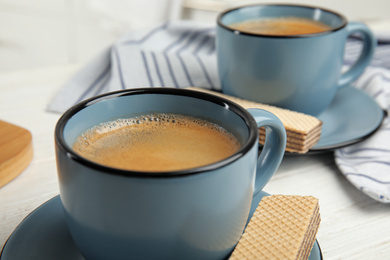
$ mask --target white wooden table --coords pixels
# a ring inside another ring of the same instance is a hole
[[[281,166],[264,190],[272,194],[285,194],[312,195],[319,198],[322,221],[317,238],[323,253],[324,259],[390,259],[390,205],[381,204],[369,198],[349,183],[339,171],[334,162],[332,152],[327,154],[298,156],[285,156]],[[29,130],[33,137],[34,157],[30,165],[21,175],[5,186],[0,189],[0,247],[2,247],[16,226],[32,211],[40,205],[59,193],[57,180],[54,150],[54,131],[55,125],[60,115],[46,111],[46,106],[61,86],[79,67],[75,65],[65,65],[63,66],[0,74],[0,119],[23,127]]]

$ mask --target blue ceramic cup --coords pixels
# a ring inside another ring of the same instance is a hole
[[[230,9],[220,14],[217,20],[217,50],[219,74],[223,92],[227,94],[317,116],[327,108],[340,88],[348,85],[362,73],[371,60],[376,45],[376,41],[368,27],[363,24],[354,22],[348,23],[344,16],[335,12],[321,8],[307,6],[276,4],[257,4]],[[230,28],[231,24],[237,23],[249,20],[276,18],[291,17],[305,18],[321,22],[327,25],[332,29],[321,33],[286,36],[276,36],[244,32]],[[363,47],[360,57],[346,72],[342,73],[344,50],[347,37],[355,33],[362,35],[363,41]]]
[[[234,103],[216,96],[195,91],[179,89],[159,88],[146,88],[113,92],[84,101],[65,112],[59,120],[55,130],[56,153],[60,194],[67,223],[73,239],[82,254],[88,259],[222,259],[230,253],[238,241],[244,229],[252,204],[252,198],[259,193],[277,169],[282,159],[286,143],[285,129],[279,119],[269,112],[256,109],[248,111]],[[123,170],[100,165],[81,157],[72,150],[73,143],[82,132],[100,123],[119,118],[127,118],[156,112],[167,113],[177,113],[204,119],[218,124],[234,134],[241,144],[241,148],[233,155],[219,162],[193,169],[170,172],[142,172]],[[260,154],[258,147],[258,129],[261,125],[266,127],[266,142]]]

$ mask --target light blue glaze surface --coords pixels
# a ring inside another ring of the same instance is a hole
[[[77,248],[72,239],[65,221],[64,212],[59,195],[39,207],[30,214],[21,222],[8,239],[0,255],[0,260],[23,260],[27,259],[34,260],[80,260],[84,259]],[[253,199],[251,211],[248,220],[252,217],[253,213],[263,197],[269,195],[263,191],[257,194]],[[311,252],[309,260],[318,260],[322,259],[321,250],[317,241],[316,241]]]
[[[319,142],[310,150],[314,151],[318,150],[335,149],[358,141],[375,131],[380,125],[384,117],[384,112],[375,100],[362,91],[351,86],[339,89],[331,105],[322,113],[318,117],[323,123],[321,136]]]
[[[339,88],[347,85],[361,74],[370,61],[372,57],[376,42],[370,30],[364,24],[354,23],[343,26],[343,19],[336,14],[318,9],[280,5],[274,6],[253,5],[228,12],[221,18],[217,28],[217,45],[218,67],[223,93],[259,102],[273,105],[313,115],[317,115],[326,109],[330,104],[335,94]],[[329,32],[300,37],[277,37],[249,34],[225,28],[232,23],[253,19],[289,16],[295,16],[315,19],[331,26],[334,30]],[[364,37],[365,46],[358,62],[345,74],[341,75],[346,37],[350,34],[360,32]]]
[[[245,226],[251,206],[252,199],[266,184],[278,167],[283,156],[286,142],[285,131],[281,121],[270,113],[262,110],[252,110],[255,119],[242,108],[237,108],[245,113],[237,114],[227,103],[207,101],[201,98],[169,94],[140,94],[117,97],[113,99],[107,98],[92,102],[69,119],[64,128],[64,139],[67,147],[71,147],[76,137],[85,130],[98,123],[120,117],[154,112],[177,113],[203,118],[219,124],[235,134],[242,143],[242,147],[239,152],[216,167],[190,174],[167,177],[151,177],[143,173],[128,175],[115,173],[109,168],[82,162],[74,155],[57,145],[56,150],[61,199],[64,207],[64,213],[74,241],[84,256],[93,259],[123,259],[131,255],[137,259],[221,259],[231,251],[239,239]],[[257,170],[258,148],[258,128],[261,124],[267,127],[267,142],[260,157]],[[174,93],[184,91],[170,90]]]

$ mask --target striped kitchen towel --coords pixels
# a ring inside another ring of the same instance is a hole
[[[145,87],[170,87],[183,88],[193,86],[198,86],[215,90],[220,88],[216,62],[215,35],[215,26],[189,21],[179,21],[175,22],[169,22],[148,31],[138,31],[130,33],[124,36],[88,64],[64,85],[53,101],[48,106],[48,111],[62,112],[79,102],[93,96],[115,90]]]
[[[220,89],[217,67],[215,43],[215,25],[206,25],[191,21],[177,21],[165,23],[148,31],[136,31],[125,35],[95,58],[67,82],[48,106],[49,111],[62,113],[67,109],[85,99],[93,96],[116,90],[144,87],[174,87],[181,88],[193,86],[216,90]],[[384,37],[379,41],[384,43],[379,45],[372,61],[373,66],[377,66],[390,68],[390,53],[389,38]],[[361,42],[357,39],[350,39],[346,46],[345,62],[347,66],[355,60],[361,48]]]
[[[351,183],[367,195],[374,199],[384,203],[390,203],[390,118],[387,116],[380,127],[375,133],[367,139],[359,143],[335,150],[335,161],[340,170]],[[370,68],[357,80],[355,86],[363,90],[369,95],[374,98],[381,107],[386,111],[390,111],[390,70],[379,68]]]
[[[48,106],[48,110],[61,113],[82,100],[100,94],[115,90],[145,87],[183,87],[196,86],[209,89],[220,90],[220,84],[217,71],[215,41],[215,26],[202,24],[191,21],[177,21],[163,24],[148,31],[142,30],[129,33],[125,35],[95,58],[67,82]],[[390,68],[390,45],[387,37],[381,37],[379,43],[385,44],[379,44],[372,63],[373,66]],[[355,60],[361,48],[361,42],[357,39],[350,39],[346,47],[345,62],[347,66]]]
[[[115,90],[145,87],[174,87],[181,88],[193,86],[216,90],[221,89],[217,71],[215,39],[215,26],[202,24],[190,21],[177,21],[163,24],[148,31],[140,31],[132,32],[124,36],[84,67],[66,83],[48,106],[48,110],[61,113],[84,99],[100,94]],[[390,127],[387,117],[380,129],[370,138],[360,143],[340,149],[335,152],[335,160],[337,165],[349,181],[365,193],[381,202],[390,202]],[[355,86],[364,90],[368,94],[375,98],[384,109],[390,109],[390,69],[390,38],[382,37],[380,41],[371,65],[357,81]],[[345,65],[350,65],[357,57],[361,48],[361,42],[357,39],[349,39],[346,46]]]
[[[378,44],[376,48],[372,62],[370,63],[370,67],[381,67],[385,68],[390,69],[390,30],[388,34],[377,34],[375,35],[378,41]],[[362,41],[356,37],[352,37],[348,39],[346,45],[344,61],[345,65],[350,65],[354,63],[357,59],[362,49]]]

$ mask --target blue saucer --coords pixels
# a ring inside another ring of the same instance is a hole
[[[8,239],[2,250],[0,257],[1,260],[23,260],[27,259],[32,260],[50,260],[54,259],[59,260],[73,260],[84,259],[79,252],[73,242],[67,227],[63,214],[63,210],[59,196],[56,196],[39,207],[26,217],[15,230]],[[322,255],[318,242],[316,241],[311,252],[309,260],[322,260]],[[252,205],[258,205],[262,197],[270,195],[264,192],[261,192],[255,196]],[[250,218],[257,207],[252,207]]]
[[[338,91],[331,105],[322,113],[317,117],[323,122],[322,131],[320,139],[316,145],[309,150],[312,151],[320,151],[331,150],[358,142],[366,138],[377,130],[381,124],[385,116],[385,113],[376,102],[376,101],[361,90],[351,86],[347,86]]]

